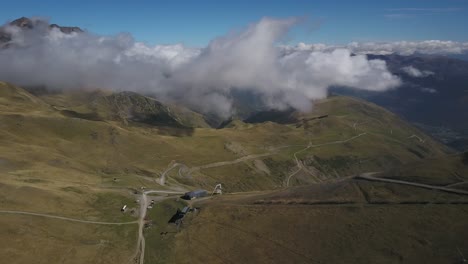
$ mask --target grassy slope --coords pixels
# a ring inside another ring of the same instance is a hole
[[[107,120],[95,121],[65,116],[59,111],[63,108],[80,107],[89,96],[75,97],[60,95],[38,98],[17,87],[1,83],[0,91],[0,209],[6,210],[11,209],[46,213],[98,221],[128,221],[136,218],[120,214],[119,209],[123,204],[131,204],[132,198],[129,189],[138,189],[142,186],[149,188],[163,188],[154,181],[175,161],[183,163],[189,167],[199,166],[215,162],[233,160],[249,154],[271,154],[232,165],[196,170],[189,174],[183,171],[180,176],[175,168],[169,175],[168,188],[199,186],[210,190],[215,183],[222,182],[226,192],[274,189],[283,186],[288,175],[296,169],[293,154],[308,145],[348,139],[361,133],[367,134],[349,143],[310,148],[297,155],[310,171],[319,170],[319,176],[302,171],[290,180],[292,185],[331,181],[338,177],[371,170],[382,170],[395,165],[419,160],[423,157],[436,157],[443,154],[446,149],[391,114],[371,104],[344,97],[334,97],[317,103],[314,112],[305,117],[329,114],[328,118],[295,124],[283,125],[267,122],[262,124],[248,125],[242,123],[222,129],[200,128],[181,131],[171,127],[151,126]],[[84,241],[64,241],[64,245],[77,247],[78,254],[88,254]],[[423,143],[408,137],[414,134],[427,140]],[[16,233],[10,233],[6,239],[24,239]],[[20,224],[10,223],[12,229],[21,228]],[[48,229],[49,223],[44,223],[40,228]],[[37,257],[40,261],[44,258],[45,254]],[[108,251],[105,255],[112,255],[114,251]],[[133,249],[121,254],[131,254]],[[50,106],[53,102],[56,108]],[[69,224],[63,223],[64,228]]]
[[[467,188],[468,186],[468,159],[466,158],[468,154],[464,154],[454,155],[428,159],[423,161],[406,164],[402,166],[394,168],[380,175],[382,177],[390,178],[408,181],[418,182],[436,185],[453,185],[454,187]],[[444,178],[440,176],[444,174]]]
[[[326,119],[310,121],[305,125],[281,125],[269,122],[240,128],[236,127],[217,130],[205,128],[194,129],[192,134],[184,136],[173,136],[167,135],[164,127],[128,126],[115,122],[101,122],[75,118],[69,118],[51,110],[34,114],[24,113],[7,113],[0,115],[1,122],[0,139],[3,143],[0,148],[2,159],[8,158],[10,164],[25,162],[12,173],[22,178],[33,170],[41,180],[58,180],[55,176],[65,170],[69,173],[78,174],[72,182],[107,185],[113,177],[126,177],[130,174],[140,174],[155,178],[174,160],[192,167],[219,161],[233,160],[247,154],[271,153],[272,155],[260,159],[270,159],[266,162],[273,167],[282,167],[280,171],[275,170],[271,176],[257,169],[249,162],[238,163],[234,166],[251,182],[244,182],[242,186],[236,183],[240,180],[230,176],[233,172],[231,166],[203,169],[193,175],[180,180],[190,185],[211,186],[216,182],[221,181],[232,191],[274,188],[282,185],[285,178],[294,168],[293,153],[305,147],[308,143],[317,144],[347,139],[365,132],[367,134],[348,143],[312,148],[297,155],[306,165],[316,168],[324,175],[323,179],[333,178],[337,175],[348,175],[363,171],[378,170],[427,157],[442,155],[445,148],[428,138],[423,144],[409,136],[415,134],[425,138],[423,134],[382,109],[346,98],[333,98],[316,105],[316,112],[330,114]],[[313,182],[317,179],[309,175],[293,179],[293,185]],[[366,117],[368,110],[358,110],[364,106],[376,111],[379,117]],[[143,183],[135,178],[127,183],[136,187]],[[234,143],[240,151],[231,149]],[[355,122],[360,123],[356,128],[352,127]],[[292,145],[276,151],[278,147]],[[54,173],[45,173],[48,169]]]
[[[343,182],[294,188],[267,194],[245,195],[228,195],[209,201],[204,201],[197,204],[201,209],[200,213],[177,235],[175,263],[425,263],[459,263],[461,259],[457,247],[466,255],[468,244],[465,238],[468,234],[468,197],[448,194],[410,187],[347,180]],[[454,202],[466,204],[450,204]],[[435,201],[439,204],[430,204]],[[418,203],[429,203],[424,205]]]
[[[111,93],[111,92],[97,90],[99,91],[88,91],[79,93],[75,92],[70,92],[42,95],[43,100],[61,110],[64,115],[73,117],[77,117],[90,120],[109,120],[129,122],[133,120],[155,124],[160,124],[165,123],[173,126],[200,127],[209,127],[202,115],[180,106],[172,105],[165,105],[151,98],[132,92]]]
[[[137,227],[136,225],[119,226],[103,226],[88,224],[69,222],[32,216],[0,215],[0,235],[2,238],[0,241],[0,255],[2,259],[2,263],[13,263],[24,264],[35,263],[39,264],[58,263],[99,263],[103,264],[108,263],[127,263],[130,259],[135,247]]]
[[[265,162],[276,170],[271,170],[273,175],[264,175],[248,163],[237,164],[234,171],[227,167],[212,168],[201,171],[206,175],[219,178],[221,182],[234,183],[233,190],[248,190],[248,183],[244,180],[239,184],[239,177],[247,178],[256,189],[264,189],[281,186],[285,178],[289,174],[294,170],[295,162],[291,159],[294,153],[304,148],[309,142],[315,145],[347,139],[362,133],[366,134],[344,144],[337,144],[314,147],[301,152],[297,155],[310,170],[317,170],[321,172],[318,178],[302,172],[292,179],[291,183],[297,185],[317,182],[367,171],[379,171],[386,170],[394,166],[409,162],[416,161],[429,157],[437,157],[445,154],[446,148],[426,136],[415,128],[402,121],[391,113],[368,103],[350,98],[338,97],[333,97],[316,104],[314,112],[303,116],[305,119],[320,115],[328,114],[328,118],[311,120],[303,123],[284,126],[269,122],[255,125],[242,125],[238,122],[232,127],[223,129],[219,132],[227,136],[232,141],[238,143],[250,151],[258,153],[263,149],[268,149],[288,145],[302,145],[285,148],[271,156],[264,158]],[[424,143],[415,138],[410,138],[414,134],[424,139]],[[237,174],[237,178],[230,177],[233,173]],[[262,181],[255,181],[256,177]]]
[[[145,256],[145,263],[167,263],[173,261],[174,257],[174,238],[178,228],[173,224],[168,223],[169,219],[176,213],[177,209],[181,210],[186,205],[184,201],[166,200],[155,204],[153,208],[149,210],[148,216],[152,221],[152,227],[145,231],[145,238],[147,250]],[[161,235],[161,232],[168,232],[167,234]]]

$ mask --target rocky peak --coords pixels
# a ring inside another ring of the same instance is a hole
[[[79,33],[83,32],[83,30],[81,28],[77,27],[63,27],[56,24],[51,24],[50,26],[49,24],[49,28],[57,28],[62,32],[66,34],[70,34],[74,32]]]
[[[11,26],[15,26],[20,28],[24,30],[32,29],[38,26],[44,26],[49,28],[50,30],[55,28],[59,29],[62,33],[69,34],[74,33],[80,33],[85,32],[81,28],[77,27],[66,27],[60,26],[56,24],[50,24],[50,26],[46,20],[37,19],[33,19],[25,17],[21,17],[7,24],[7,25]],[[5,43],[8,48],[8,42],[11,41],[11,34],[4,29],[5,25],[0,27],[0,44]]]
[[[32,29],[34,26],[34,21],[26,17],[22,17],[20,18],[15,20],[9,23],[9,25],[14,26],[16,26],[22,28],[27,28]]]

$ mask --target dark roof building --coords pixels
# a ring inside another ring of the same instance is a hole
[[[181,197],[184,199],[190,200],[193,199],[203,197],[208,195],[207,191],[205,190],[196,190],[194,191],[188,192],[184,194],[185,195]]]

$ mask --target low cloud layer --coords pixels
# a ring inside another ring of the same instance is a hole
[[[420,89],[422,92],[430,93],[433,94],[437,93],[437,90],[433,88],[428,88],[424,87]]]
[[[406,66],[402,68],[403,71],[411,77],[420,78],[426,77],[434,74],[435,73],[430,71],[424,70],[420,70],[411,65],[410,66]]]
[[[136,41],[128,34],[106,37],[86,32],[65,34],[56,28],[50,29],[40,24],[32,29],[21,29],[15,26],[5,26],[4,30],[10,33],[12,37],[6,48],[0,50],[0,79],[23,85],[34,86],[38,85],[60,89],[107,88],[121,91],[126,90],[152,93],[162,99],[174,100],[204,112],[214,112],[223,117],[232,114],[231,103],[228,95],[231,89],[247,90],[259,94],[264,102],[271,107],[281,109],[289,106],[303,110],[309,110],[311,99],[325,98],[329,86],[343,86],[376,91],[382,91],[400,86],[400,79],[389,72],[385,62],[381,60],[368,60],[365,55],[352,56],[353,49],[347,47],[330,49],[291,49],[285,54],[285,48],[276,46],[295,23],[296,19],[286,19],[280,20],[265,18],[243,29],[212,40],[206,47],[200,49],[187,47],[180,44],[149,46]]]
[[[442,55],[463,54],[468,53],[468,42],[443,41],[439,40],[428,40],[424,41],[413,42],[409,41],[387,42],[352,42],[346,45],[336,45],[314,44],[299,43],[298,45],[292,46],[283,46],[283,49],[289,52],[300,51],[320,51],[325,52],[341,48],[347,49],[356,54],[372,54],[381,55],[394,54],[392,53],[403,55],[423,54],[432,55],[437,54]]]

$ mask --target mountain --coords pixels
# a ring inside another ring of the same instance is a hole
[[[403,82],[402,87],[384,92],[372,92],[339,88],[332,89],[332,93],[356,96],[375,103],[386,108],[408,120],[441,141],[462,151],[467,148],[468,128],[468,88],[468,62],[452,58],[437,56],[403,56],[395,55],[368,55],[369,59],[380,59],[386,61],[390,71],[400,77]],[[413,71],[408,72],[409,67],[412,67]]]
[[[283,184],[283,175],[296,166],[291,157],[293,153],[309,146],[315,151],[302,151],[298,157],[304,162],[303,167],[320,172],[319,179],[314,173],[300,172],[299,178],[291,180],[291,184],[303,184],[341,175],[347,175],[373,169],[383,168],[444,154],[449,150],[414,127],[401,120],[395,115],[373,104],[347,97],[338,96],[316,102],[314,112],[302,113],[291,110],[281,114],[279,119],[273,113],[257,115],[243,122],[238,120],[229,121],[221,129],[209,128],[202,115],[180,106],[163,104],[155,99],[132,92],[115,93],[103,91],[59,92],[55,94],[41,94],[36,96],[18,87],[3,82],[1,89],[1,96],[3,124],[2,131],[10,135],[15,133],[14,119],[24,120],[25,129],[8,143],[13,144],[23,137],[35,139],[41,150],[49,149],[49,153],[68,151],[55,144],[44,144],[50,140],[60,138],[67,142],[70,150],[90,144],[107,149],[107,137],[114,137],[105,130],[119,131],[123,142],[129,141],[119,153],[120,164],[127,164],[123,160],[132,159],[133,144],[150,146],[157,142],[165,142],[166,156],[177,155],[180,161],[196,167],[200,165],[221,159],[235,159],[247,155],[266,154],[266,167],[277,167],[270,176],[257,169],[248,169],[254,164],[237,164],[243,175],[251,175],[252,185],[246,184],[237,185],[242,179],[233,178],[232,190],[247,190],[255,188],[262,180],[264,189]],[[222,171],[218,169],[196,169],[197,179],[192,185],[202,184],[201,178],[212,182],[218,180],[230,182],[231,171]],[[103,164],[97,158],[84,162],[97,169]],[[161,135],[178,136],[167,141],[161,139]],[[171,160],[161,159],[161,164],[169,164]],[[143,166],[141,170],[153,170],[156,168]],[[331,143],[330,147],[319,147],[324,143]],[[178,151],[183,145],[184,153]],[[81,138],[77,143],[74,138]],[[92,150],[88,155],[93,157]],[[328,149],[336,150],[329,153]]]
[[[258,119],[250,123],[235,120],[228,122],[220,129],[211,128],[204,121],[203,116],[179,106],[167,105],[156,100],[133,92],[116,93],[101,91],[33,95],[20,88],[7,84],[2,84],[0,101],[3,105],[0,115],[2,123],[0,130],[5,145],[3,155],[14,163],[21,162],[25,166],[41,167],[41,174],[51,170],[70,170],[78,173],[99,171],[110,177],[114,175],[125,175],[131,179],[136,172],[154,177],[174,160],[194,169],[189,175],[177,174],[172,178],[189,186],[207,187],[219,182],[224,182],[228,191],[245,191],[315,183],[368,171],[385,170],[401,164],[444,155],[450,150],[393,114],[371,103],[347,97],[336,96],[316,102],[314,111],[309,113],[292,112],[288,114],[293,117],[283,124],[265,119]],[[230,161],[241,159],[230,166],[216,166],[217,161]],[[13,152],[23,148],[23,142],[28,142],[28,150]],[[51,160],[60,160],[60,169],[55,166]],[[299,165],[303,169],[288,177]],[[212,162],[216,165],[204,167]]]
[[[131,122],[155,125],[182,127],[208,127],[202,115],[182,107],[174,106],[167,106],[156,100],[133,92],[120,92],[102,96],[97,96],[87,103],[77,106],[69,108],[63,108],[62,113],[66,115],[85,118],[85,119],[121,121],[125,123]]]
[[[72,263],[125,263],[136,257],[136,239],[140,226],[146,241],[145,262],[152,263],[215,262],[218,257],[204,251],[207,247],[223,254],[222,261],[280,263],[288,262],[309,263],[314,260],[336,262],[340,259],[353,257],[364,263],[375,263],[383,259],[390,263],[402,259],[408,262],[447,262],[455,246],[466,247],[466,222],[465,197],[356,178],[355,176],[372,171],[396,172],[391,174],[401,180],[406,167],[418,170],[427,161],[450,159],[441,166],[454,173],[446,176],[444,171],[430,177],[450,184],[465,178],[462,167],[458,156],[446,156],[451,150],[389,111],[372,103],[346,96],[334,96],[314,102],[314,110],[306,113],[291,110],[280,112],[255,113],[247,122],[238,119],[228,120],[220,129],[207,126],[202,115],[178,105],[169,104],[137,93],[100,90],[54,91],[28,90],[6,83],[0,83],[0,226],[0,234],[8,243],[1,244],[1,255],[6,262],[62,262],[70,257]],[[210,191],[221,182],[224,196],[203,198],[199,203],[181,201],[178,197],[186,191],[203,188]],[[143,226],[138,220],[142,190],[158,190],[169,193],[150,195],[156,202],[147,212]],[[188,205],[200,208],[198,213],[188,214],[179,228],[168,222],[177,211]],[[21,254],[25,246],[37,248],[36,254]],[[447,225],[460,236],[455,239],[446,230]],[[422,176],[414,181],[427,183]],[[434,200],[438,205],[427,206]],[[129,210],[120,211],[125,204]]]
[[[7,24],[8,26],[12,26],[20,28],[21,30],[25,30],[32,29],[36,27],[45,27],[50,30],[57,29],[66,34],[77,33],[85,32],[81,28],[75,27],[60,26],[56,24],[46,24],[45,20],[39,19],[33,19],[25,17],[21,17]],[[3,46],[8,47],[8,42],[11,41],[11,34],[6,28],[6,26],[2,26],[0,29],[0,45],[5,45]]]

